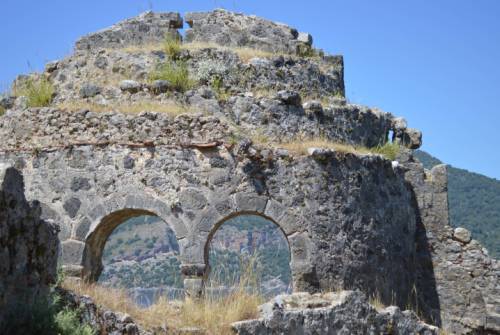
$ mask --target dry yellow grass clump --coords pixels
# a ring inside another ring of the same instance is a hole
[[[118,111],[119,112],[129,114],[136,114],[144,111],[148,111],[164,113],[174,116],[191,112],[191,110],[187,107],[173,102],[169,103],[147,102],[139,102],[104,105],[97,104],[80,101],[75,101],[71,102],[68,102],[57,104],[57,108],[73,111],[83,109],[87,109],[96,112]]]
[[[128,314],[141,326],[147,329],[153,329],[161,327],[166,327],[173,331],[188,327],[195,327],[205,329],[209,334],[226,335],[233,334],[230,324],[234,322],[258,317],[258,306],[264,301],[259,295],[248,293],[241,288],[226,297],[208,298],[197,300],[174,301],[170,302],[162,297],[154,304],[147,308],[142,308],[135,304],[124,289],[115,289],[94,284],[89,284],[73,281],[65,281],[61,286],[80,295],[89,295],[97,305],[104,306],[111,310]]]
[[[308,148],[317,148],[330,149],[341,152],[357,154],[367,154],[371,152],[367,148],[359,147],[355,147],[350,145],[334,142],[328,140],[322,139],[311,139],[309,140],[300,140],[279,144],[278,146],[300,155],[304,155],[308,153]]]
[[[209,48],[221,50],[227,50],[236,53],[240,57],[241,61],[246,63],[251,59],[256,57],[261,58],[268,58],[279,55],[278,53],[274,53],[257,49],[246,47],[226,47],[219,45],[215,43],[199,42],[191,42],[189,43],[179,43],[179,49],[184,50],[197,51]],[[138,45],[134,45],[125,47],[121,49],[123,52],[132,53],[136,53],[156,51],[165,50],[165,42],[161,43],[157,43]]]
[[[286,149],[293,153],[300,155],[304,155],[308,154],[308,148],[314,148],[331,149],[335,151],[360,155],[373,154],[381,155],[391,160],[395,160],[401,149],[398,143],[388,143],[370,148],[359,146],[353,146],[353,145],[336,142],[322,138],[317,138],[315,139],[297,140],[284,143],[273,144],[273,146]]]

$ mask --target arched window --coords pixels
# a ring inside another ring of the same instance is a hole
[[[155,215],[148,213],[129,212],[132,215],[119,215],[115,213],[107,217],[88,239],[87,246],[87,258],[91,265],[90,281],[97,281],[101,285],[126,289],[134,300],[141,306],[148,306],[152,304],[161,296],[165,296],[171,299],[183,298],[183,280],[180,270],[179,247],[174,233],[164,221]]]
[[[243,285],[249,290],[256,290],[265,297],[271,296],[291,291],[290,251],[287,239],[281,229],[271,220],[255,214],[240,214],[220,223],[210,239],[207,247],[209,271],[205,290],[205,294],[226,294]]]

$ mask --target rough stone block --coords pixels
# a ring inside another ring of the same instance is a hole
[[[74,231],[73,236],[76,239],[80,241],[85,241],[91,225],[91,221],[86,217],[84,217],[76,223],[74,227]]]
[[[469,243],[471,240],[471,234],[467,229],[460,227],[454,229],[453,235],[455,239],[463,243]]]
[[[85,247],[85,243],[75,240],[67,240],[61,243],[61,260],[62,264],[69,265],[71,264],[76,265],[81,264],[82,260],[83,252]]]
[[[237,211],[247,211],[251,212],[264,213],[268,199],[267,197],[254,194],[250,193],[238,193],[234,195],[234,201]]]

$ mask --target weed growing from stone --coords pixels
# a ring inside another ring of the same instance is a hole
[[[171,34],[167,33],[163,42],[163,48],[165,52],[169,57],[172,60],[177,60],[179,57],[181,50],[182,50],[181,45],[181,41],[179,37],[178,36],[174,36]]]
[[[151,81],[158,80],[167,80],[177,91],[184,92],[194,87],[194,82],[191,78],[189,72],[188,67],[186,63],[181,61],[176,61],[170,60],[158,65],[156,69],[150,73],[149,78]]]
[[[49,106],[52,101],[55,90],[51,82],[44,76],[39,76],[41,77],[35,78],[31,77],[21,82],[16,84],[13,90],[14,95],[19,96],[25,96],[27,99],[27,107],[44,107]]]

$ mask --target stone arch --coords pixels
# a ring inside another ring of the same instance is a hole
[[[180,246],[182,245],[181,241],[186,237],[186,230],[184,224],[174,217],[171,213],[170,209],[162,202],[148,195],[135,194],[124,197],[115,197],[108,199],[95,207],[82,221],[86,223],[86,227],[81,228],[79,233],[84,245],[81,256],[82,276],[86,281],[96,281],[102,270],[102,254],[106,241],[115,228],[127,220],[134,217],[145,215],[151,215],[159,218],[172,229]],[[182,246],[180,251],[182,254]]]
[[[309,290],[314,291],[319,289],[313,259],[313,249],[307,229],[307,221],[299,210],[286,207],[278,201],[252,192],[241,192],[226,196],[220,196],[217,201],[203,211],[194,222],[185,249],[186,254],[182,272],[186,277],[184,287],[196,294],[201,294],[204,283],[208,275],[208,246],[215,233],[222,224],[231,218],[240,215],[255,215],[260,216],[274,223],[283,233],[288,243],[290,252],[290,266],[292,277],[293,289],[297,291]]]
[[[290,242],[286,233],[283,229],[273,218],[269,217],[262,213],[253,211],[242,211],[238,212],[234,212],[225,217],[217,222],[213,227],[209,233],[206,239],[204,247],[204,255],[205,271],[204,276],[207,277],[210,271],[209,258],[209,251],[212,240],[216,233],[225,223],[233,218],[240,216],[247,215],[252,215],[261,217],[275,225],[281,232],[285,238],[287,243],[289,252],[291,253]],[[290,260],[290,267],[291,265],[291,258]]]

